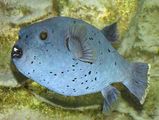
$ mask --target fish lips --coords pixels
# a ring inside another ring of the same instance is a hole
[[[11,56],[13,58],[21,58],[23,56],[23,52],[22,47],[21,49],[18,45],[14,45],[12,49]]]

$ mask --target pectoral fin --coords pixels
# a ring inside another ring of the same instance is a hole
[[[77,59],[84,62],[93,63],[95,59],[95,56],[92,49],[87,40],[87,29],[84,25],[80,24],[75,24],[77,25],[71,25],[68,30],[67,32],[66,39],[66,46],[68,50],[72,53],[75,58],[76,59]]]

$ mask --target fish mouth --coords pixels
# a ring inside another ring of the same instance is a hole
[[[12,49],[11,56],[13,58],[21,58],[23,54],[23,50],[19,47],[20,46],[14,45]]]

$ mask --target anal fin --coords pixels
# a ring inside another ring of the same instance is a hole
[[[109,112],[114,104],[117,103],[118,96],[120,95],[120,92],[114,87],[110,85],[108,86],[101,91],[102,94],[104,98],[103,111],[104,112]]]

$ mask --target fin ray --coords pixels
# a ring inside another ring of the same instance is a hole
[[[79,60],[84,62],[88,62],[92,63],[95,59],[95,57],[92,49],[87,41],[86,34],[87,36],[87,30],[85,26],[81,24],[77,24],[75,25],[71,25],[69,28],[67,35],[66,42],[66,46],[68,49],[68,50],[72,52],[76,59],[80,59]]]
[[[116,22],[112,24],[103,28],[101,31],[105,37],[106,37],[108,41],[112,42],[112,43],[118,40],[119,37],[117,27],[117,22]]]
[[[148,76],[147,78],[149,68],[148,64],[144,63],[133,63],[132,66],[133,71],[132,72],[132,76],[131,80],[127,80],[123,82],[124,86],[126,86],[130,92],[131,93],[139,100],[140,104],[143,104],[145,100],[147,93],[149,89],[149,85]]]
[[[110,85],[108,87],[104,88],[101,92],[104,98],[103,111],[103,112],[107,112],[111,110],[112,106],[112,105],[116,103],[118,99],[118,97],[120,94],[120,92],[114,87]]]

